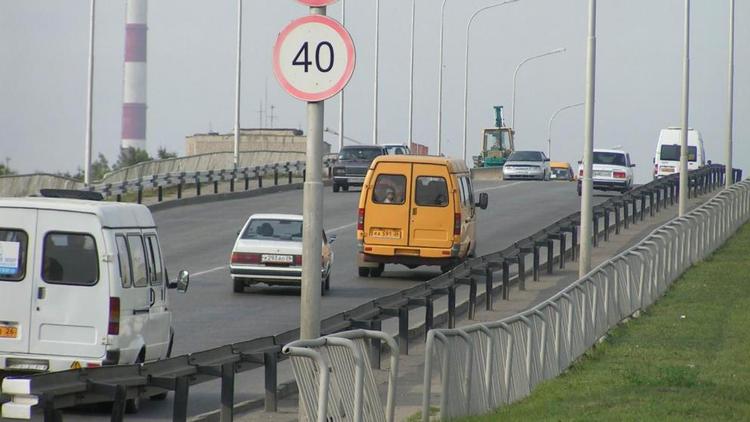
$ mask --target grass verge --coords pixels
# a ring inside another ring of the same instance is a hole
[[[686,420],[714,421],[725,420],[750,420],[750,224],[747,224],[722,248],[706,260],[696,265],[679,279],[659,302],[635,319],[612,330],[606,340],[588,353],[561,376],[538,386],[530,397],[489,415],[463,419],[467,422],[522,420],[635,420],[639,421]]]

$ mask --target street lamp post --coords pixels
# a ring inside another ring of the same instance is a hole
[[[414,46],[415,34],[415,24],[416,0],[412,0],[411,21],[410,53],[410,72],[409,95],[409,106],[408,129],[408,138],[409,146],[413,141],[413,125],[414,93],[414,58],[415,50]]]
[[[584,139],[582,188],[581,197],[581,218],[580,241],[579,274],[580,278],[584,277],[591,269],[591,253],[593,237],[593,211],[592,207],[593,187],[592,173],[593,167],[594,123],[595,101],[596,37],[596,0],[589,0],[589,8],[586,69],[586,83]]]
[[[560,108],[552,115],[549,121],[548,126],[548,157],[551,157],[552,131],[552,125],[556,117],[563,111],[577,107],[583,106],[585,103],[578,103],[576,104],[568,105]]]
[[[727,132],[726,155],[726,187],[730,187],[733,182],[733,107],[734,103],[733,99],[734,95],[734,36],[735,10],[735,0],[729,0],[729,53],[728,76],[728,113]]]
[[[84,183],[86,187],[90,186],[91,180],[92,143],[93,84],[94,64],[94,48],[95,14],[95,0],[91,0],[90,5],[90,33],[89,46],[88,69],[88,82],[87,105],[86,130],[85,140],[84,177]]]
[[[373,128],[373,144],[378,145],[378,82],[379,60],[379,31],[380,19],[379,8],[380,0],[375,0],[375,54],[374,67],[375,65],[374,74],[374,95]]]
[[[237,38],[236,75],[235,109],[234,124],[234,137],[233,160],[234,169],[239,168],[240,129],[240,124],[241,72],[241,51],[242,29],[242,0],[237,0]]]
[[[342,89],[339,95],[339,132],[338,136],[339,144],[339,152],[343,148],[345,139],[344,132],[344,118],[345,96],[344,89]],[[342,0],[341,3],[341,23],[345,28],[346,17],[346,13],[345,8],[346,0]]]
[[[444,56],[444,34],[445,12],[445,7],[448,0],[442,0],[441,9],[440,34],[439,69],[438,96],[437,142],[437,153],[438,155],[442,154],[442,117],[443,83],[443,76],[444,68],[443,64]]]
[[[468,128],[468,75],[469,69],[470,37],[470,29],[475,19],[481,12],[508,4],[516,2],[519,0],[508,0],[480,8],[472,14],[467,24],[466,31],[465,62],[464,77],[465,75],[464,86],[464,105],[463,128],[462,157],[464,161],[466,161]]]
[[[528,62],[533,60],[542,58],[548,56],[565,52],[567,50],[564,48],[557,48],[559,49],[552,50],[545,53],[526,58],[522,62],[518,64],[514,72],[513,79],[512,105],[511,126],[515,130],[516,104],[516,96],[517,80],[518,74],[522,66]]]
[[[680,179],[679,184],[680,188],[679,197],[679,216],[685,215],[687,211],[688,191],[688,142],[689,120],[689,91],[690,69],[690,0],[685,0],[684,21],[684,41],[683,64],[683,81],[682,104],[682,125],[681,138],[680,161]]]

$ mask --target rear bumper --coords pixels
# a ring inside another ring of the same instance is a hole
[[[80,364],[80,367],[97,367],[112,364],[116,364],[119,362],[108,362],[107,356],[99,358],[84,357],[64,356],[38,355],[32,354],[0,354],[0,373],[17,374],[27,374],[64,371],[76,367]],[[46,365],[46,369],[43,369],[42,365]],[[119,353],[117,357],[119,360]]]
[[[517,179],[532,180],[537,179],[544,178],[545,172],[543,169],[536,170],[523,170],[507,169],[503,168],[503,175],[505,180]]]
[[[387,246],[365,245],[364,252],[360,252],[358,258],[360,262],[366,265],[367,263],[386,264],[400,264],[410,266],[433,265],[445,265],[457,262],[461,257],[459,256],[460,246],[457,245],[451,248],[418,248]]]
[[[362,186],[364,182],[364,176],[333,176],[333,184],[341,186]]]
[[[302,277],[302,269],[297,267],[293,268],[251,267],[252,268],[230,267],[230,273],[232,278],[246,281],[247,282],[257,282],[290,285],[300,285]],[[325,269],[321,269],[321,277],[325,276]]]

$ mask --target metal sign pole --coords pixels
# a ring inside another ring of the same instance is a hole
[[[690,65],[690,0],[685,0],[685,8],[684,15],[685,19],[684,28],[684,46],[683,69],[682,117],[682,124],[680,158],[680,179],[679,184],[680,188],[679,197],[679,216],[684,216],[687,212],[688,190],[688,142],[689,120],[689,87]]]
[[[726,188],[732,185],[734,176],[733,171],[733,113],[734,103],[733,99],[734,95],[734,43],[735,5],[735,0],[730,0],[729,5],[729,53],[728,76],[728,112],[727,131],[726,154]]]
[[[324,102],[307,102],[308,130],[306,152],[306,175],[303,194],[303,246],[300,319],[300,339],[312,339],[320,337],[321,269],[323,218],[322,150],[324,123]],[[326,15],[326,6],[321,7],[310,7],[310,15]]]
[[[94,52],[95,8],[95,0],[91,0],[90,5],[90,36],[88,66],[88,82],[87,105],[86,130],[85,143],[84,176],[84,183],[86,187],[90,186],[91,182],[92,142],[92,124],[93,102],[93,87],[94,65]]]
[[[242,0],[238,0],[237,9],[237,46],[236,69],[236,86],[235,105],[234,128],[233,166],[234,166],[235,171],[239,166],[240,129],[241,75],[241,52],[242,30]]]
[[[591,269],[591,252],[594,233],[592,229],[593,221],[593,211],[592,206],[593,186],[592,174],[593,168],[594,123],[595,101],[596,35],[596,0],[589,0],[589,15],[587,49],[586,81],[585,118],[585,138],[583,156],[583,171],[581,205],[581,223],[579,273],[579,277],[585,276]]]

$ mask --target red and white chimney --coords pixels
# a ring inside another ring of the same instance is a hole
[[[147,75],[147,0],[127,0],[126,13],[126,24],[123,105],[121,148],[127,148],[146,149]]]

